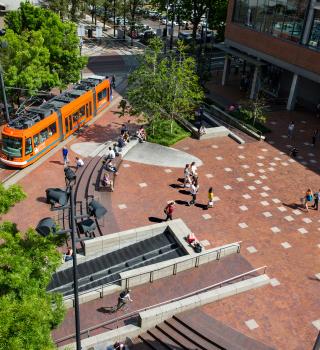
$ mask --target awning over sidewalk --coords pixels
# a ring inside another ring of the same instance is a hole
[[[232,56],[238,57],[244,60],[249,63],[253,64],[253,65],[261,67],[261,66],[266,65],[266,63],[256,59],[251,56],[248,55],[235,49],[233,49],[223,43],[217,43],[219,44],[215,44],[214,47]]]

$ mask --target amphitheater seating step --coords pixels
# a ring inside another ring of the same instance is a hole
[[[158,350],[171,350],[169,347],[165,346],[158,341],[150,334],[149,333],[145,333],[145,334],[139,336],[139,337],[143,342],[149,346],[149,349]]]

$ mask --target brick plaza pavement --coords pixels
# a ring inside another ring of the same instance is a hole
[[[201,240],[208,240],[211,247],[239,240],[243,241],[242,254],[253,267],[268,265],[267,273],[273,279],[273,285],[239,295],[204,307],[206,313],[250,336],[281,349],[303,350],[312,348],[320,322],[319,279],[320,220],[319,212],[312,210],[307,214],[300,206],[300,200],[308,186],[315,190],[320,188],[319,173],[319,143],[314,150],[309,143],[313,128],[319,124],[312,114],[293,112],[277,112],[270,116],[268,123],[272,130],[266,142],[251,142],[241,146],[228,138],[200,141],[189,139],[181,141],[174,147],[199,157],[205,164],[198,169],[200,182],[199,204],[205,204],[207,200],[207,188],[212,185],[219,199],[214,208],[207,211],[198,206],[188,207],[183,204],[190,196],[171,185],[178,184],[177,179],[182,176],[183,169],[159,167],[124,161],[121,167],[115,191],[111,196],[110,215],[114,220],[110,226],[110,232],[150,224],[149,217],[162,218],[164,206],[169,199],[179,200],[174,216],[182,218]],[[43,200],[45,188],[64,186],[63,168],[60,151],[20,182],[29,195],[25,201],[16,205],[9,213],[1,218],[16,221],[21,231],[36,224],[41,218],[52,214]],[[90,127],[75,141],[104,140],[115,135],[121,121],[108,110],[96,124]],[[296,121],[296,142],[299,146],[301,159],[294,160],[288,157],[287,126],[291,119]],[[246,322],[254,319],[258,327],[250,331]]]

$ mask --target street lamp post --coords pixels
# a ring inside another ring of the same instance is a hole
[[[113,20],[114,26],[113,24],[114,31],[114,35],[113,33],[114,37],[116,36],[115,31],[115,24],[116,26],[115,21],[116,9],[115,4],[115,0],[113,2]]]
[[[4,81],[3,77],[3,73],[4,73],[2,65],[0,63],[0,81],[2,93],[3,99],[4,109],[6,121],[9,123],[10,121],[10,115],[9,115],[7,99],[6,94]],[[6,41],[2,41],[0,45],[1,48],[7,48],[8,45]]]
[[[172,50],[173,46],[173,36],[174,28],[175,12],[175,5],[176,4],[172,3],[172,15],[171,28],[170,43],[170,50]]]
[[[165,29],[165,41],[164,52],[166,55],[167,49],[167,38],[168,22],[168,12],[169,0],[167,0],[166,5],[166,14]]]

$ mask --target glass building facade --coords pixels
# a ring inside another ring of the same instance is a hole
[[[315,10],[314,14],[313,23],[309,38],[308,42],[308,46],[312,48],[316,49],[320,51],[320,10]]]
[[[235,5],[234,10],[233,21],[248,27],[256,31],[268,33],[276,37],[296,42],[299,42],[302,38],[304,23],[307,7],[307,1],[303,0],[235,0]],[[320,27],[317,27],[319,32]]]

